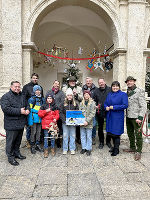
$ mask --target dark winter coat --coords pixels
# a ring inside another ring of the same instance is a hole
[[[96,103],[97,104],[95,105],[100,107],[98,108],[96,113],[98,117],[106,118],[105,117],[105,113],[106,115],[104,107],[104,103],[108,94],[109,93],[111,92],[111,88],[110,87],[106,85],[105,89],[98,88],[94,91],[94,95],[93,98]]]
[[[1,101],[1,106],[2,110],[4,113],[4,129],[7,130],[19,130],[23,129],[26,123],[27,123],[27,119],[26,115],[22,115],[21,112],[21,108],[25,107],[26,109],[29,108],[26,103],[21,92],[19,94],[15,93],[11,90],[10,91],[2,96]]]
[[[56,119],[57,122],[59,118],[59,110],[57,110],[57,108],[54,103],[50,104],[46,103],[47,104],[42,105],[38,113],[39,117],[42,118],[42,129],[48,129],[50,123],[55,121],[52,120]],[[47,109],[50,108],[51,110],[50,112],[46,112],[46,108]]]
[[[94,96],[94,93],[97,88],[93,83],[90,89],[91,95],[92,100]],[[82,88],[83,93],[85,90],[88,90],[88,86],[85,84]]]
[[[28,101],[29,100],[27,99],[32,98],[30,97],[34,95],[33,88],[35,85],[39,85],[38,84],[34,84],[32,81],[27,84],[25,85],[24,86],[22,90],[22,94],[24,97],[26,101],[27,103]],[[43,90],[41,86],[40,86],[42,90],[41,89],[41,94],[43,98]]]
[[[113,110],[107,111],[105,112],[107,113],[106,118],[106,132],[113,133],[111,134],[118,135],[122,135],[120,134],[124,133],[124,108],[125,110],[128,106],[128,98],[127,94],[119,90],[120,91],[114,92],[109,93],[104,104],[104,106],[105,110],[107,106],[113,106]]]
[[[52,94],[56,105],[59,110],[60,110],[61,104],[64,102],[65,98],[65,94],[60,90],[55,94],[53,90],[49,90],[49,92],[48,90],[45,96],[49,95],[47,94]]]
[[[61,122],[65,124],[66,122],[66,110],[78,110],[79,108],[78,104],[77,103],[75,104],[74,105],[73,101],[66,101],[65,103],[61,105],[60,114],[60,119],[63,121]]]

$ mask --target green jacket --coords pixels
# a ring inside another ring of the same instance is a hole
[[[86,107],[85,102],[84,98],[80,104],[79,109],[79,111],[80,109],[85,117],[85,121],[88,122],[88,125],[83,127],[86,128],[91,128],[92,130],[93,126],[93,117],[95,116],[96,110],[96,106],[94,101],[90,98],[88,103]]]

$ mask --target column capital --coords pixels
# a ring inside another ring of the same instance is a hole
[[[146,0],[128,0],[128,3],[133,3],[138,4],[136,3],[146,4],[147,3]]]
[[[111,57],[112,56],[116,56],[114,57],[124,54],[126,54],[127,50],[126,48],[117,48],[113,50],[110,52]]]
[[[26,43],[27,42],[22,42],[22,49],[27,50],[31,50],[38,51],[38,49],[34,42]]]

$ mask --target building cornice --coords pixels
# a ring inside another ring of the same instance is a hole
[[[126,54],[127,50],[126,48],[117,48],[113,50],[109,53],[111,56],[117,56],[122,54]]]
[[[23,42],[22,43],[22,49],[27,50],[31,50],[38,51],[38,49],[34,42],[27,43]]]

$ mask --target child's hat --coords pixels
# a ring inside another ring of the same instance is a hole
[[[54,101],[54,97],[52,93],[48,93],[45,97],[46,101],[48,97],[51,97]]]
[[[66,96],[69,95],[73,95],[73,92],[71,88],[68,88],[66,92]]]
[[[34,92],[38,90],[41,91],[41,87],[39,85],[35,85],[33,88],[33,92],[36,93]]]

